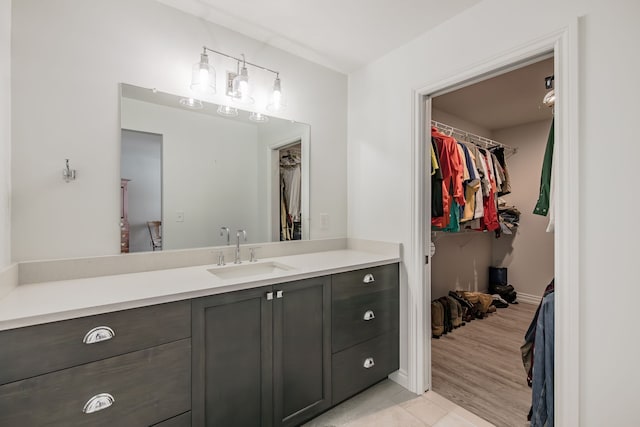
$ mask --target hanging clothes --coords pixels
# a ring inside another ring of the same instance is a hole
[[[554,144],[554,119],[552,121],[545,150],[540,182],[540,187],[539,196],[536,204],[533,213],[538,215],[547,216],[549,210],[550,200],[553,156]]]
[[[471,141],[459,142],[453,137],[440,132],[434,125],[431,130],[431,167],[432,201],[431,223],[433,231],[457,232],[463,229],[482,231],[494,231],[499,238],[503,229],[506,234],[512,234],[513,227],[517,225],[517,221],[511,213],[504,217],[509,219],[509,224],[502,224],[498,206],[498,194],[512,191],[506,167],[503,147],[495,153],[485,148],[481,148]]]
[[[440,217],[444,215],[443,204],[443,179],[442,170],[440,167],[440,161],[435,139],[431,137],[431,161],[432,167],[431,182],[432,186],[431,197],[431,218]]]
[[[521,347],[522,358],[527,375],[527,383],[532,389],[532,404],[528,418],[532,427],[554,426],[554,312],[555,306],[554,279],[546,288],[541,302],[538,307],[530,325],[525,335],[524,343]]]
[[[503,147],[496,147],[491,150],[497,159],[504,172],[504,178],[501,190],[498,194],[498,196],[506,195],[511,193],[511,181],[507,166]]]
[[[465,160],[466,168],[468,171],[469,179],[464,182],[465,186],[465,203],[463,211],[461,215],[460,222],[466,222],[473,219],[476,211],[476,194],[480,186],[480,181],[477,172],[477,168],[470,152],[467,146],[459,143],[459,146],[462,148]]]
[[[460,206],[464,206],[463,173],[463,166],[458,149],[458,145],[455,139],[440,132],[434,126],[432,129],[432,137],[435,141],[440,161],[440,168],[443,176],[442,189],[443,216],[432,217],[431,221],[433,227],[444,229],[449,225],[452,206],[454,201]]]
[[[480,222],[483,228],[489,231],[494,231],[500,229],[497,212],[497,207],[495,198],[496,186],[492,171],[493,167],[490,156],[485,149],[479,149],[481,155],[481,159],[484,163],[484,167],[486,171],[489,182],[490,191],[488,192],[488,196],[484,198],[484,215]]]
[[[288,209],[288,213],[294,222],[298,222],[300,219],[300,209],[301,173],[300,163],[294,165],[281,168],[283,177],[285,184],[285,193]]]

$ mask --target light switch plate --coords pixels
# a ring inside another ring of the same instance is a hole
[[[330,225],[329,220],[329,214],[325,213],[321,213],[320,216],[320,229],[325,231],[328,230]]]

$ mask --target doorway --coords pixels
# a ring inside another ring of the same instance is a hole
[[[577,18],[566,27],[467,68],[453,76],[431,82],[414,92],[413,198],[411,255],[407,260],[410,292],[409,305],[415,304],[417,316],[408,316],[409,352],[409,387],[419,393],[431,389],[431,344],[429,327],[431,314],[429,303],[431,292],[429,253],[430,233],[424,213],[429,209],[430,186],[425,185],[428,172],[424,147],[426,118],[431,116],[429,97],[452,87],[462,87],[520,67],[542,55],[554,52],[556,102],[554,115],[555,137],[553,198],[555,205],[554,276],[557,283],[563,283],[555,291],[556,310],[555,323],[555,421],[558,425],[577,426],[579,422],[580,369],[579,364],[580,311],[579,260],[580,251],[579,214],[573,207],[580,205],[578,101],[578,23]]]
[[[280,187],[279,194],[279,241],[302,240],[302,216],[301,212],[302,170],[302,145],[300,140],[289,145],[278,148],[279,170],[279,183]]]
[[[125,184],[121,186],[122,195],[121,208],[121,247],[128,246],[128,252],[162,251],[162,135],[150,133],[123,129],[121,137],[121,180]]]
[[[536,59],[537,61],[461,88],[453,88],[430,96],[430,117],[425,118],[434,130],[431,132],[441,149],[440,160],[446,164],[452,155],[442,150],[447,144],[438,135],[450,138],[463,151],[467,161],[458,164],[464,173],[458,181],[463,190],[463,206],[455,218],[452,211],[451,220],[446,227],[432,208],[431,242],[436,252],[431,257],[431,304],[449,306],[456,303],[454,297],[461,297],[463,306],[469,314],[459,323],[447,324],[445,329],[435,328],[431,345],[431,390],[498,426],[520,425],[525,422],[532,400],[520,348],[546,287],[554,277],[554,234],[547,232],[549,217],[534,215],[534,208],[539,197],[540,177],[554,110],[543,102],[550,89],[545,86],[554,73],[554,59],[548,55]],[[499,296],[493,284],[499,285],[501,291],[508,286],[517,292]],[[492,303],[485,305],[474,299],[481,296]],[[501,272],[500,285],[491,272]],[[432,185],[443,184],[433,178]],[[465,300],[474,307],[464,307]],[[452,209],[459,207],[452,202]]]

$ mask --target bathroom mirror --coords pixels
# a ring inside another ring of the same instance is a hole
[[[242,110],[235,105],[222,106],[127,84],[121,84],[121,252],[133,252],[218,246],[227,244],[227,227],[231,246],[235,243],[238,230],[245,230],[248,243],[308,239],[310,125],[257,114]]]

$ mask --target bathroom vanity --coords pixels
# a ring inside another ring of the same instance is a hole
[[[272,258],[234,266],[200,266],[19,285],[0,302],[0,425],[175,426],[233,425],[244,426],[294,426],[302,423],[381,380],[399,368],[399,257],[347,249]],[[49,301],[32,301],[44,288],[59,296]],[[65,299],[63,294],[84,289],[83,297]],[[160,278],[174,282],[171,293]],[[21,310],[14,306],[21,300],[26,306]],[[105,296],[106,282],[112,285]],[[96,303],[104,298],[109,304]]]

